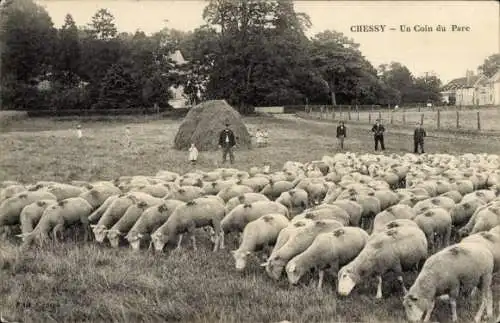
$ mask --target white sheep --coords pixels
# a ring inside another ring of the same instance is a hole
[[[253,189],[254,192],[259,192],[270,182],[268,178],[261,176],[257,176],[255,177],[251,177],[237,182],[238,184],[247,186]]]
[[[425,234],[427,238],[430,254],[435,253],[438,249],[443,248],[449,245],[452,231],[452,219],[449,212],[445,209],[441,208],[433,208],[417,215],[413,220]]]
[[[234,197],[240,196],[243,194],[248,193],[252,193],[254,192],[252,188],[248,187],[249,186],[235,184],[229,187],[227,187],[221,190],[217,195],[218,196],[223,199],[225,203]]]
[[[493,256],[486,246],[479,243],[472,243],[462,242],[448,247],[430,256],[425,262],[416,280],[404,297],[403,305],[408,319],[413,322],[420,321],[425,312],[424,322],[429,321],[435,302],[436,297],[443,295],[448,295],[451,309],[452,321],[457,323],[456,299],[458,298],[460,289],[470,290],[477,286],[481,292],[481,304],[474,318],[474,322],[480,322],[485,308],[487,317],[491,318],[493,314],[491,291],[492,274],[494,266]]]
[[[39,200],[30,204],[23,208],[20,215],[21,233],[27,233],[31,232],[35,228],[39,221],[43,213],[47,207],[58,202],[55,200]]]
[[[385,230],[386,224],[394,220],[403,219],[413,220],[417,214],[415,212],[410,206],[402,204],[396,204],[377,214],[374,219],[373,224],[373,229],[371,233],[373,235],[380,232]]]
[[[462,237],[469,234],[472,234],[483,231],[487,231],[491,229],[500,224],[500,205],[492,205],[490,206],[486,205],[484,206],[480,206],[472,216],[467,224],[459,230],[459,233]]]
[[[164,199],[168,199],[179,200],[185,202],[191,201],[192,200],[203,196],[203,189],[197,186],[187,185],[188,186],[183,186],[178,189],[172,191],[165,196]]]
[[[317,220],[311,224],[300,227],[293,231],[292,234],[285,243],[279,249],[275,248],[266,262],[260,265],[265,268],[268,275],[276,280],[279,279],[285,266],[290,259],[306,250],[312,243],[318,234],[326,232],[331,232],[335,229],[343,226],[341,223],[335,220]]]
[[[270,201],[269,198],[264,195],[260,193],[256,193],[252,192],[250,193],[245,193],[241,195],[232,198],[226,202],[226,213],[227,215],[231,211],[237,206],[241,204],[257,202],[258,201]]]
[[[376,275],[378,281],[376,298],[382,298],[382,275],[391,270],[395,272],[400,283],[404,291],[406,292],[403,279],[403,271],[415,268],[421,262],[427,258],[428,252],[427,240],[423,231],[416,226],[409,226],[395,226],[388,229],[373,236],[368,242],[365,247],[355,259],[340,269],[338,277],[338,293],[344,296],[349,295],[353,288],[363,279],[372,275]]]
[[[242,236],[242,240],[237,250],[232,250],[232,254],[235,261],[235,266],[237,270],[242,270],[246,267],[247,257],[252,253],[269,247],[275,244],[281,230],[288,226],[289,222],[288,218],[282,214],[278,213],[271,213],[273,214],[268,214],[248,223],[245,227]]]
[[[283,180],[279,181],[270,181],[260,192],[260,193],[265,195],[271,199],[274,200],[278,198],[281,194],[282,193],[290,190],[294,188],[294,184],[291,182]]]
[[[480,190],[464,195],[462,201],[465,202],[478,198],[482,200],[486,203],[488,203],[494,199],[496,198],[496,192],[492,190]]]
[[[321,290],[326,270],[334,276],[336,276],[340,267],[344,266],[355,258],[361,251],[364,247],[369,236],[362,228],[350,227],[336,228],[333,232],[319,234],[305,251],[296,256],[289,261],[285,268],[290,284],[297,284],[301,277],[311,269],[315,268],[319,270],[319,279],[317,289]]]
[[[413,208],[417,214],[424,212],[429,209],[438,207],[443,208],[449,211],[454,207],[456,203],[451,198],[442,196],[438,196],[430,198],[417,202],[414,206]]]
[[[345,210],[338,206],[329,204],[322,204],[315,207],[306,210],[302,213],[296,216],[292,220],[292,222],[296,222],[304,219],[315,220],[336,220],[346,226],[350,224],[350,216]]]
[[[274,201],[282,204],[287,207],[292,217],[293,216],[303,211],[309,207],[309,197],[307,191],[303,189],[299,188],[295,188],[283,193]]]
[[[451,190],[439,195],[440,196],[442,196],[447,197],[453,199],[456,204],[461,202],[463,198],[459,191],[455,190]]]
[[[352,226],[359,226],[361,221],[361,217],[363,212],[363,208],[360,204],[355,201],[349,200],[337,200],[330,204],[337,206],[343,209],[348,213],[349,217],[349,224]]]

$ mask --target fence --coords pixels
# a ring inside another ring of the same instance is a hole
[[[430,129],[484,131],[500,131],[500,109],[466,110],[445,110],[441,111],[440,109],[423,111],[390,110],[368,111],[354,111],[351,109],[343,109],[324,106],[309,108],[305,115],[317,119],[347,121],[372,124],[379,118],[383,124],[407,126],[413,126],[419,123]]]

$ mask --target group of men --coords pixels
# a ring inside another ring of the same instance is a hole
[[[384,140],[385,127],[381,124],[379,119],[377,119],[371,130],[374,136],[375,151],[378,151],[379,144],[382,151],[386,150],[385,149]],[[424,139],[426,136],[426,131],[419,122],[413,134],[414,140],[414,153],[419,153],[424,153]],[[347,132],[343,121],[340,122],[337,128],[337,137],[340,149],[344,149],[344,140],[346,137]]]

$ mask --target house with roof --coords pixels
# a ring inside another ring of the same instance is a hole
[[[500,70],[498,70],[490,79],[493,95],[492,102],[493,105],[500,105]]]
[[[441,93],[442,101],[447,104],[457,105],[462,106],[470,105],[474,105],[475,93],[475,84],[480,77],[474,75],[472,71],[467,71],[466,76],[452,80],[443,87],[440,93]]]

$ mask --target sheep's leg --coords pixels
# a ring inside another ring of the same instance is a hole
[[[212,222],[213,228],[213,232],[215,236],[215,238],[213,252],[217,252],[219,249],[221,237],[221,234],[222,230],[219,221],[216,220]]]
[[[458,318],[457,314],[457,310],[456,299],[450,295],[450,297],[449,302],[452,316],[452,320],[453,322],[457,322]]]
[[[486,314],[488,319],[493,317],[493,296],[491,286],[489,286],[488,289],[487,301]]]
[[[432,301],[429,307],[428,308],[425,316],[423,322],[429,322],[430,320],[431,314],[433,310],[435,305],[435,301]]]
[[[377,290],[376,297],[377,299],[381,299],[382,297],[382,276],[380,275],[378,276],[377,277],[377,282],[378,280],[377,286]]]
[[[80,219],[80,221],[83,227],[84,231],[84,240],[85,242],[89,242],[90,240],[90,230],[91,232],[90,224],[88,218],[89,217],[83,216]]]
[[[62,231],[64,227],[64,224],[60,223],[58,223],[54,228],[52,232],[53,232],[53,237],[55,242],[60,242],[59,238],[58,240],[58,234],[62,241]]]
[[[178,240],[177,249],[180,249],[183,237],[183,234],[180,234]]]
[[[220,249],[225,249],[225,236],[223,231],[221,229],[220,234]]]
[[[324,278],[324,274],[325,274],[324,270],[319,270],[319,279],[317,287],[318,290],[321,291],[323,283]]]
[[[397,279],[401,284],[403,291],[405,295],[409,292],[408,291],[405,286],[404,284],[404,280],[402,275],[401,275],[397,277]]]
[[[450,245],[452,226],[448,227],[445,233],[443,240],[443,248],[444,248]]]

